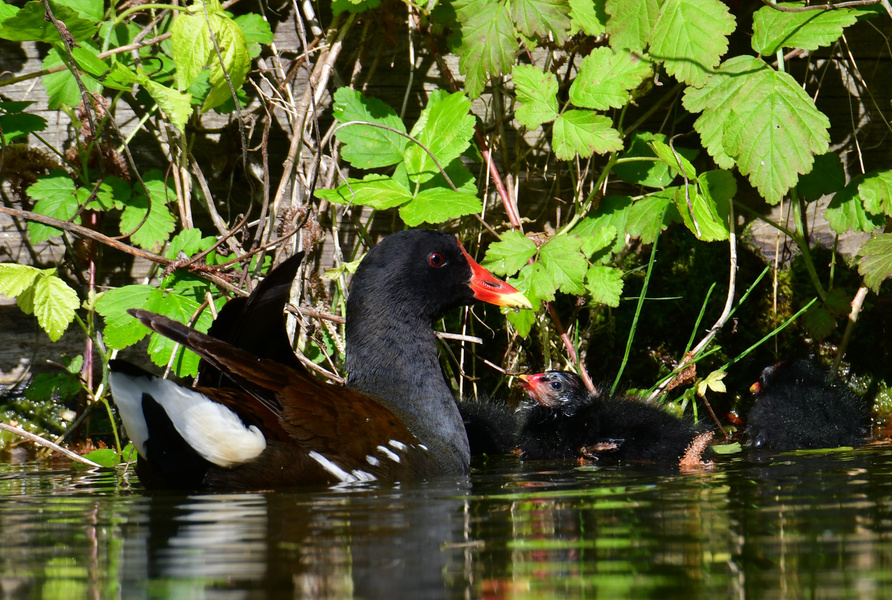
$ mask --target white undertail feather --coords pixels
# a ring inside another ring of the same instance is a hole
[[[246,426],[236,414],[221,404],[214,402],[198,392],[182,387],[171,381],[152,376],[135,376],[114,371],[110,375],[111,390],[126,430],[141,456],[148,459],[145,444],[150,434],[142,410],[142,399],[144,394],[148,394],[164,409],[177,431],[198,454],[213,464],[223,467],[229,467],[256,458],[266,447],[265,437],[256,426]]]

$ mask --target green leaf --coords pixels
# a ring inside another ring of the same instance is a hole
[[[57,169],[48,174],[39,178],[37,182],[30,186],[27,191],[29,196],[38,202],[34,205],[33,212],[65,221],[70,220],[77,212],[79,206],[74,183],[64,171]],[[53,237],[61,235],[62,231],[53,227],[32,221],[28,223],[29,238],[32,244],[40,244]],[[80,223],[79,217],[73,222]]]
[[[664,0],[660,6],[660,12],[653,29],[650,54],[663,62],[668,73],[684,83],[697,87],[702,86],[728,49],[728,36],[735,30],[735,19],[729,12],[727,6],[718,0]]]
[[[59,399],[66,401],[76,397],[81,390],[81,383],[77,376],[67,372],[58,373],[40,373],[35,375],[25,391],[25,396],[31,401],[44,403],[55,401],[54,395],[58,394]]]
[[[400,206],[413,199],[412,193],[404,186],[392,178],[381,175],[368,175],[362,180],[348,179],[346,183],[333,190],[316,189],[315,195],[330,202],[341,204],[356,204],[370,207],[379,210]]]
[[[56,270],[52,269],[44,271],[28,265],[23,265],[11,263],[0,263],[0,294],[9,298],[13,298],[17,297],[27,289],[31,287],[38,276],[42,274],[52,273]]]
[[[884,280],[892,275],[892,233],[882,233],[871,238],[864,244],[858,254],[858,271],[862,275],[864,282],[874,293],[879,294],[881,285]]]
[[[418,121],[410,133],[433,154],[444,167],[460,156],[468,147],[474,131],[474,118],[470,113],[470,100],[462,93],[445,94],[441,93],[433,93],[427,106],[422,112]],[[405,162],[409,178],[416,183],[422,183],[429,180],[440,172],[428,153],[417,144],[412,143],[405,148]]]
[[[105,325],[103,334],[105,343],[112,349],[123,349],[136,343],[145,337],[151,331],[125,311],[131,308],[144,308],[148,310],[154,310],[163,297],[163,291],[148,285],[129,285],[104,292],[98,299],[96,303],[96,311],[104,317]]]
[[[637,88],[651,73],[651,64],[622,49],[616,53],[608,47],[594,48],[591,54],[583,59],[579,72],[570,88],[569,95],[571,101],[575,106],[603,110],[623,107],[631,98],[630,90]]]
[[[864,180],[864,176],[859,176],[854,179],[841,191],[836,193],[828,205],[825,213],[825,217],[834,231],[841,234],[851,230],[871,233],[884,225],[884,218],[882,214],[878,215],[868,213],[858,194],[859,187]]]
[[[722,168],[730,169],[728,158],[733,159],[739,169],[771,204],[777,204],[786,192],[797,182],[799,174],[807,173],[812,169],[815,155],[826,153],[829,143],[829,119],[815,107],[812,100],[789,74],[776,72],[759,59],[744,56],[735,58],[722,65],[721,74],[712,77],[704,88],[685,94],[684,105],[689,111],[704,111],[694,125],[707,149]]]
[[[237,17],[233,20],[241,29],[248,44],[248,49],[251,57],[254,58],[260,54],[262,45],[269,45],[273,40],[273,34],[269,24],[261,15],[254,13],[247,13]]]
[[[38,320],[39,325],[46,331],[52,341],[58,341],[73,320],[75,312],[79,305],[77,293],[57,276],[43,274],[35,280],[33,287],[33,311]]]
[[[623,146],[619,132],[612,127],[612,121],[608,118],[590,111],[578,110],[570,110],[563,113],[555,122],[553,128],[553,148],[558,159],[567,161],[572,160],[578,155],[583,158],[589,157],[595,152],[600,154],[621,150]]]
[[[606,33],[606,24],[608,21],[608,16],[605,10],[606,0],[569,0],[570,13],[572,28],[582,30],[586,35],[597,37]]]
[[[515,111],[515,117],[520,124],[530,129],[538,128],[542,123],[554,120],[559,114],[556,96],[558,89],[558,83],[553,73],[544,73],[532,65],[516,65],[513,71],[513,78],[517,100],[520,104]]]
[[[510,311],[505,314],[508,321],[515,329],[520,337],[524,338],[528,336],[532,327],[536,320],[536,313],[532,310],[521,310],[517,311]]]
[[[502,234],[499,241],[493,243],[488,247],[485,258],[481,265],[497,275],[504,276],[513,275],[526,265],[529,259],[536,255],[537,247],[535,243],[517,230],[511,230]]]
[[[474,195],[463,192],[456,192],[448,188],[431,188],[421,192],[407,204],[400,207],[400,215],[404,222],[411,227],[426,223],[436,224],[454,218],[478,212],[482,209],[482,201]]]
[[[402,160],[408,141],[406,137],[380,128],[358,125],[351,125],[339,129],[336,134],[337,139],[345,146],[341,148],[341,156],[355,167],[366,169],[376,168],[397,164]],[[359,92],[343,86],[335,92],[333,109],[334,117],[343,123],[351,121],[362,121],[386,126],[405,133],[405,127],[394,109],[379,99],[366,97]]]
[[[667,165],[673,174],[681,175],[683,170],[685,176],[688,180],[692,180],[697,177],[697,173],[691,162],[683,156],[681,152],[675,151],[668,145],[658,139],[654,139],[649,144],[654,153]]]
[[[20,9],[18,7],[7,4],[4,2],[0,2],[0,27],[2,27],[3,22],[17,15]]]
[[[174,190],[163,182],[163,174],[156,170],[152,170],[144,175],[143,179],[151,197],[151,206],[143,188],[138,185],[122,213],[119,226],[122,234],[130,234],[130,241],[135,244],[149,251],[158,252],[168,240],[169,236],[175,229],[175,220],[166,205],[169,200],[176,197]],[[148,212],[148,218],[142,222]]]
[[[581,251],[582,239],[577,235],[568,234],[554,237],[541,247],[539,260],[554,283],[555,287],[565,293],[580,295],[586,293],[583,283],[588,267],[587,260]]]
[[[45,18],[45,11],[43,3],[39,1],[27,2],[15,15],[0,22],[0,38],[12,41],[38,41],[54,43],[61,43],[61,38],[53,22]],[[75,40],[86,40],[92,38],[97,30],[97,25],[79,16],[77,12],[65,6],[53,4],[53,12],[56,19],[64,24]]]
[[[800,177],[797,186],[797,190],[800,196],[811,201],[816,200],[822,196],[835,193],[843,189],[846,184],[846,178],[839,154],[833,152],[829,152],[816,157],[814,166],[811,172]]]
[[[621,296],[624,286],[622,270],[605,266],[594,266],[589,268],[586,274],[586,287],[592,302],[603,304],[613,307],[618,307]]]
[[[146,90],[150,95],[164,114],[179,131],[183,133],[187,121],[192,112],[192,95],[188,92],[181,92],[147,79],[143,84]]]
[[[668,189],[668,190],[652,193],[634,202],[629,210],[626,232],[632,236],[640,238],[641,242],[647,244],[653,243],[661,230],[665,228],[667,211],[674,202],[676,189]]]
[[[596,236],[600,230],[606,230],[614,233],[615,242],[611,252],[619,252],[625,245],[625,235],[616,236],[616,232],[626,232],[626,225],[632,203],[631,197],[625,196],[608,196],[602,199],[597,209],[591,212],[592,217],[584,219],[572,230],[585,239],[589,236]],[[583,246],[584,252],[591,248],[585,240]],[[598,251],[597,247],[594,252]]]
[[[112,468],[121,463],[121,457],[114,449],[106,448],[93,450],[82,457],[106,468]]]
[[[210,16],[211,29],[214,33],[220,51],[218,55],[215,49],[210,55],[210,82],[213,88],[205,100],[201,109],[203,113],[219,106],[233,97],[230,82],[233,90],[240,90],[245,81],[251,65],[251,57],[248,48],[248,43],[244,33],[234,21],[223,13],[218,13]]]
[[[481,94],[488,80],[488,76],[499,77],[510,70],[518,44],[515,36],[514,25],[507,7],[495,0],[472,0],[460,16],[462,46],[456,51],[460,58],[459,63],[460,72],[466,76],[465,89],[470,97],[475,98]]]
[[[784,47],[815,51],[820,47],[830,45],[840,38],[845,28],[855,23],[861,11],[846,8],[800,12],[781,11],[768,6],[762,6],[753,16],[753,36],[751,41],[754,51],[766,56],[773,56]],[[801,2],[785,2],[778,5],[784,7],[800,7],[805,5]]]
[[[875,215],[884,215],[892,217],[892,170],[887,170],[883,171],[873,171],[865,174],[858,188],[858,193],[867,211]]]
[[[9,144],[21,137],[26,137],[29,133],[37,131],[43,131],[46,127],[47,123],[46,119],[37,115],[26,113],[20,113],[18,114],[7,114],[0,116],[0,129],[2,129],[2,134],[0,134],[4,144]]]
[[[837,322],[836,318],[827,308],[817,305],[813,305],[803,316],[803,326],[809,334],[817,340],[823,340],[833,333],[837,326]]]
[[[196,228],[192,228],[183,230],[171,239],[170,243],[165,253],[165,257],[174,261],[181,252],[190,257],[211,247],[215,243],[216,239],[212,236],[202,237],[201,231]]]
[[[727,391],[725,385],[722,380],[727,376],[727,372],[721,370],[717,370],[710,373],[701,381],[697,384],[697,394],[701,397],[705,398],[707,388],[715,392],[724,393]]]
[[[544,39],[548,38],[550,34],[558,45],[563,44],[566,39],[570,23],[568,2],[560,0],[515,0],[510,3],[512,10],[512,18],[518,30],[526,36],[532,38],[537,36]]]
[[[171,340],[154,332],[150,337],[148,352],[153,363],[159,366],[165,366],[170,363],[171,357],[175,356],[173,363],[173,371],[180,377],[196,375],[199,357],[190,351],[186,350]],[[158,304],[155,311],[183,323],[188,323],[199,308],[199,303],[189,298],[171,293],[165,296]],[[202,332],[206,332],[213,320],[209,310],[203,310],[192,327]]]
[[[110,71],[110,66],[96,56],[98,53],[85,44],[71,49],[72,56],[80,69],[94,77],[102,77]]]
[[[648,132],[637,132],[631,136],[628,149],[623,153],[621,161],[614,168],[614,172],[618,177],[627,182],[650,187],[662,188],[668,186],[677,175],[677,169],[671,169],[668,163],[661,160],[656,160],[657,156],[649,144],[653,141],[659,141],[665,144],[668,138],[663,134],[656,134]],[[699,150],[675,146],[675,151],[689,162],[695,159]],[[633,160],[653,157],[654,161]],[[621,162],[626,159],[633,159],[626,162]]]
[[[520,271],[516,279],[510,279],[509,283],[524,294],[534,308],[538,307],[541,301],[549,302],[555,300],[556,285],[553,278],[548,272],[545,267],[540,261],[535,263],[525,265]]]
[[[611,16],[606,25],[612,48],[625,49],[635,51],[643,51],[650,42],[654,27],[660,15],[660,0],[606,0],[605,11]]]
[[[48,95],[48,108],[57,109],[64,105],[75,107],[81,103],[80,90],[76,81],[69,69],[42,76],[42,80]],[[52,47],[43,62],[43,68],[48,70],[65,64],[56,49]],[[102,85],[93,78],[86,74],[81,74],[81,79],[87,91],[99,94],[102,90]]]
[[[53,0],[52,6],[56,7],[60,6],[64,6],[71,9],[79,16],[93,23],[99,23],[102,19],[104,15],[104,4],[103,0]],[[57,14],[57,18],[60,18]]]
[[[703,241],[727,240],[730,232],[728,222],[730,208],[729,202],[736,192],[736,183],[731,173],[719,170],[705,173],[696,181],[699,186],[691,182],[686,196],[685,188],[681,186],[676,189],[675,200],[677,209],[688,229]],[[696,223],[691,217],[691,209],[688,205],[688,197],[691,202]]]
[[[203,11],[199,9],[194,12],[177,11],[177,15],[171,27],[172,56],[176,64],[175,74],[178,90],[183,91],[194,83],[202,69],[208,64],[212,54],[215,50],[209,32],[207,22]]]
[[[598,251],[608,247],[613,240],[617,237],[617,227],[592,218],[586,218],[579,222],[569,233],[578,237],[582,241],[581,248],[584,256],[588,258]]]

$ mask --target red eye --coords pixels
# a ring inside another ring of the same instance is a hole
[[[441,267],[445,264],[445,260],[441,254],[437,252],[432,252],[428,257],[428,262],[431,267],[437,268]]]

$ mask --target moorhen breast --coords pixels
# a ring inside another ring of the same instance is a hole
[[[844,384],[807,359],[798,359],[779,362],[764,369],[759,378],[750,388],[756,398],[747,418],[746,439],[751,446],[782,450],[826,448],[862,445],[869,432],[870,406]]]
[[[138,475],[147,487],[193,489],[255,489],[379,480],[393,481],[468,472],[469,446],[456,403],[440,371],[433,322],[450,309],[482,301],[501,306],[532,308],[520,292],[491,275],[471,258],[454,236],[436,231],[414,230],[391,234],[370,250],[354,275],[346,311],[347,388],[325,384],[309,374],[290,351],[284,331],[282,309],[300,257],[293,258],[276,268],[250,297],[221,312],[222,322],[205,334],[163,316],[136,309],[129,311],[145,325],[200,355],[203,362],[199,387],[189,388],[150,374],[124,361],[112,361],[111,391],[127,432],[138,451]]]

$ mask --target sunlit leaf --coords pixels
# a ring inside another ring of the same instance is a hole
[[[402,160],[405,149],[409,142],[407,138],[398,134],[381,128],[359,125],[351,125],[338,129],[336,135],[338,140],[345,145],[341,148],[341,156],[355,167],[366,169],[376,168],[396,164]],[[361,121],[383,125],[404,133],[405,127],[395,110],[381,100],[364,96],[361,92],[343,86],[334,93],[333,115],[342,123],[353,121]]]
[[[883,281],[892,275],[892,233],[883,233],[873,237],[864,244],[858,254],[858,271],[862,276],[866,285],[877,294]]]
[[[481,264],[493,273],[502,276],[509,276],[518,272],[537,252],[536,244],[517,230],[511,230],[502,234],[499,241],[491,244],[487,250],[485,259]]]

